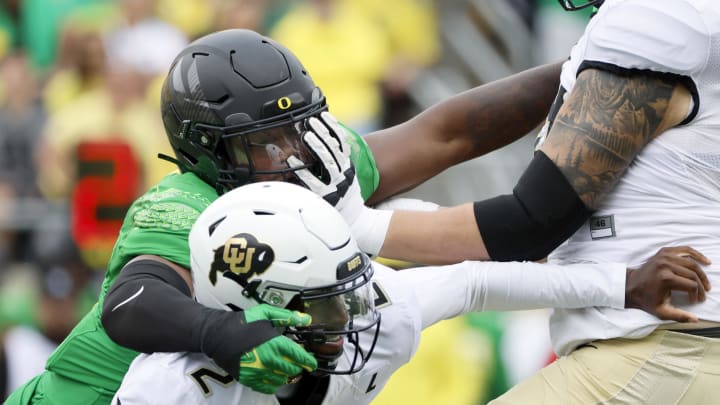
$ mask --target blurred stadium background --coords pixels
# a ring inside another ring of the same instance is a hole
[[[136,196],[174,167],[156,158],[158,152],[169,153],[159,114],[159,85],[172,59],[192,38],[224,28],[250,28],[279,40],[296,53],[326,93],[333,115],[362,133],[397,123],[451,95],[538,64],[563,60],[582,31],[588,15],[565,14],[555,0],[7,0],[0,3],[0,398],[42,369],[44,359],[94,301],[104,268],[125,210]],[[417,356],[394,376],[376,404],[484,404],[553,359],[546,325],[547,311],[475,314],[441,323],[425,331]],[[488,156],[456,166],[406,194],[447,205],[508,193],[531,156],[533,133]]]

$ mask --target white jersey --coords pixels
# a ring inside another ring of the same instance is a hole
[[[602,206],[572,237],[548,258],[551,263],[569,263],[615,261],[628,263],[631,268],[641,264],[662,246],[690,245],[703,253],[715,263],[705,269],[713,286],[705,303],[689,305],[686,294],[673,297],[673,303],[698,315],[700,319],[720,322],[720,196],[720,67],[720,0],[607,0],[590,21],[584,34],[571,52],[571,58],[562,66],[561,85],[568,93],[572,92],[577,74],[585,67],[595,67],[612,71],[644,70],[675,76],[682,80],[693,96],[693,104],[684,123],[661,134],[641,151]],[[557,354],[567,354],[577,346],[592,340],[620,337],[639,338],[651,333],[663,321],[643,311],[631,309],[588,308],[577,310],[556,310],[551,318],[551,337]]]
[[[422,330],[440,321],[470,312],[488,310],[521,310],[557,306],[571,308],[598,306],[623,307],[625,291],[625,264],[584,265],[561,267],[528,262],[522,263],[465,262],[457,265],[441,267],[426,267],[397,271],[377,263],[373,264],[375,271],[373,278],[376,306],[381,315],[380,333],[373,353],[363,370],[351,375],[332,375],[322,404],[369,404],[382,389],[395,371],[410,360],[417,348]],[[150,404],[279,404],[276,396],[257,393],[237,383],[210,359],[198,353],[157,353],[150,355],[142,354],[135,359],[113,401],[115,405]],[[360,333],[360,342],[365,351],[375,332],[371,329]],[[348,369],[349,359],[342,357],[338,368]]]

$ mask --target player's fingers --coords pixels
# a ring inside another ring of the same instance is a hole
[[[707,275],[705,271],[701,267],[698,263],[709,265],[710,263],[709,261],[706,263],[700,261],[696,258],[692,256],[681,256],[681,260],[685,260],[683,266],[695,272],[701,281],[704,290],[708,292],[711,288],[711,284]]]
[[[711,260],[705,256],[705,255],[693,248],[688,246],[680,246],[667,249],[672,249],[673,252],[679,256],[689,257],[704,265],[708,265],[711,264]]]
[[[313,191],[317,193],[322,191],[326,186],[321,180],[316,177],[307,169],[301,169],[293,172],[305,186]]]
[[[318,137],[328,148],[334,154],[338,154],[342,153],[341,147],[338,138],[332,134],[324,122],[314,117],[309,119],[309,124],[312,130]]]
[[[704,301],[704,297],[700,299],[700,294],[702,294],[698,291],[702,291],[702,288],[696,288],[687,291],[689,303],[694,304],[700,301],[700,302]]]
[[[321,117],[323,121],[335,134],[339,142],[342,152],[348,156],[349,156],[349,146],[347,140],[348,135],[344,128],[342,127],[333,115],[328,112],[322,112]]]
[[[668,303],[664,303],[657,308],[656,314],[660,319],[677,321],[678,322],[698,322],[697,316],[690,312],[686,311],[680,309],[675,307]]]
[[[700,280],[705,290],[709,290],[710,286],[710,283],[706,273],[701,267],[701,264],[695,259],[691,256],[687,255],[678,255],[676,256],[672,256],[666,257],[666,261],[667,260],[678,265],[686,268],[696,273]]]
[[[663,288],[667,288],[667,294],[671,291],[682,291],[688,293],[691,302],[695,303],[698,299],[698,291],[703,289],[700,288],[698,283],[692,280],[674,275],[673,275],[664,279]]]
[[[262,381],[265,385],[264,389],[266,394],[274,394],[278,388],[285,384],[287,380],[287,376],[278,375],[276,374],[272,374],[268,373],[263,377]]]
[[[258,392],[271,395],[275,393],[280,386],[285,385],[286,377],[274,375],[266,369],[265,371],[252,376],[251,378],[243,379],[242,384]]]
[[[312,319],[311,315],[301,312],[297,311],[293,311],[290,320],[289,326],[300,327],[304,327],[308,326],[312,323]]]
[[[281,336],[273,345],[276,353],[272,356],[268,356],[263,359],[263,379],[270,375],[281,378],[277,382],[283,382],[287,380],[287,378],[297,375],[302,372],[303,368],[297,364],[296,360],[286,355],[284,348],[287,346],[294,345],[299,347],[295,342],[285,336]]]
[[[272,322],[273,326],[277,327],[300,326],[308,326],[312,321],[312,317],[308,314],[302,313],[302,312],[269,306],[264,306],[264,316]]]
[[[317,367],[317,361],[314,356],[306,351],[303,347],[293,341],[291,345],[283,345],[280,350],[282,355],[288,363],[292,363],[308,371],[314,371]]]
[[[315,133],[319,136],[324,140],[333,137],[333,136],[328,128],[325,123],[319,119],[315,117],[311,117],[308,121],[309,125]]]
[[[268,395],[274,395],[278,388],[269,383],[269,381],[265,379],[261,380],[261,382],[263,383],[252,387],[250,388],[258,392]]]
[[[308,146],[317,156],[331,174],[333,177],[338,175],[342,171],[337,160],[330,150],[331,146],[327,146],[316,133],[312,131],[308,131],[303,136],[303,140]]]
[[[666,247],[661,249],[658,254],[667,260],[671,260],[687,267],[696,272],[702,281],[703,287],[707,292],[711,289],[711,284],[705,272],[701,269],[700,265],[708,265],[712,263],[707,257],[695,249],[688,246],[678,246],[676,247]]]
[[[667,265],[674,275],[674,276],[666,280],[666,283],[669,284],[672,289],[679,289],[674,287],[676,285],[690,285],[686,283],[691,281],[693,285],[684,290],[691,294],[691,300],[694,302],[696,300],[705,301],[706,297],[705,289],[701,279],[696,271],[690,268],[672,263]],[[696,296],[694,301],[692,299],[692,295]]]
[[[281,362],[281,366],[273,370],[274,374],[281,376],[286,380],[291,377],[293,377],[301,373],[303,370],[300,366],[296,365],[292,360],[286,357],[283,357],[283,361]]]
[[[322,142],[329,151],[337,163],[340,171],[344,170],[342,158],[344,155],[339,139],[329,131],[325,124],[317,118],[311,118],[309,122],[312,132],[316,134],[318,139]]]
[[[294,155],[290,155],[287,159],[286,161],[290,168],[297,168],[305,165],[305,163]]]

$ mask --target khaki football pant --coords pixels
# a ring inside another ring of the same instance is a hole
[[[638,405],[643,404],[657,405],[672,404],[720,404],[720,338],[707,338],[666,330],[657,330],[644,339],[616,339],[595,342],[581,347],[569,355],[559,359],[516,386],[489,404],[496,405],[544,404],[553,405],[618,404]]]

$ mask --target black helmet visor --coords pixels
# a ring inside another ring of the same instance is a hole
[[[282,125],[265,127],[251,132],[247,131],[236,134],[229,134],[225,136],[225,140],[230,159],[235,167],[247,169],[250,175],[249,180],[253,182],[277,180],[282,181],[292,181],[295,176],[293,172],[300,169],[317,167],[317,160],[302,140],[302,135],[308,130],[307,119],[299,121],[286,123]],[[293,156],[301,161],[303,166],[292,168],[288,162],[289,156]]]

